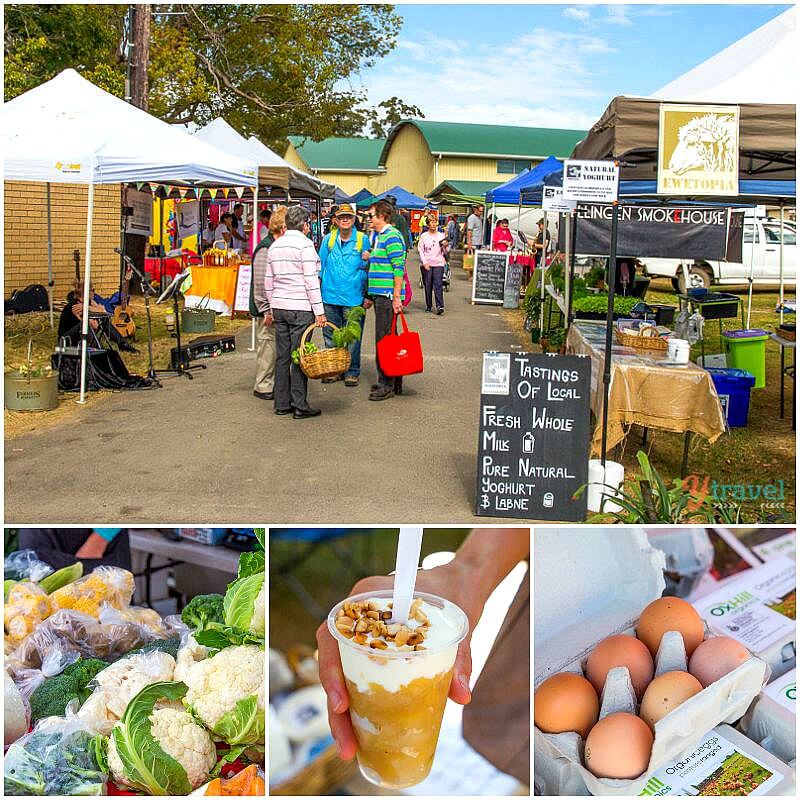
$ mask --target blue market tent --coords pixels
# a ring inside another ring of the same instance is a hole
[[[396,204],[398,208],[407,209],[423,209],[429,206],[430,202],[423,198],[417,196],[411,193],[399,186],[395,186],[378,195],[378,199],[383,199],[388,195],[392,195],[398,200]]]
[[[516,205],[520,202],[522,190],[535,185],[543,180],[546,176],[556,172],[560,173],[563,169],[563,162],[551,155],[538,165],[517,175],[505,183],[487,192],[485,196],[487,204],[506,205]]]
[[[363,188],[350,197],[350,201],[356,203],[366,200],[371,200],[374,196],[368,189]]]
[[[334,201],[336,204],[340,204],[354,201],[351,197],[345,193],[338,187],[334,187]]]

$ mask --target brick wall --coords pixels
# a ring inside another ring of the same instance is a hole
[[[47,284],[47,223],[46,184],[36,182],[4,181],[4,291],[6,299],[13,290],[34,283]],[[56,301],[64,300],[74,283],[73,250],[78,249],[81,255],[81,276],[84,276],[88,187],[84,185],[51,184],[51,212],[53,245],[54,297]],[[119,273],[119,258],[112,249],[119,246],[120,185],[95,186],[92,249],[92,274],[94,286],[100,294],[109,294],[116,290]]]

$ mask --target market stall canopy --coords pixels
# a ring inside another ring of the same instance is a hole
[[[495,181],[451,180],[445,180],[440,183],[425,196],[434,203],[461,204],[483,204],[485,194],[499,186],[501,182]]]
[[[334,187],[334,203],[339,204],[352,201],[352,198],[343,191],[338,187]]]
[[[378,199],[383,199],[389,195],[395,196],[397,208],[410,209],[423,209],[430,205],[428,201],[406,190],[399,185],[393,187],[378,195]]]
[[[591,128],[586,138],[577,144],[571,158],[595,160],[618,159],[624,162],[620,172],[620,180],[655,180],[657,176],[657,158],[659,131],[659,109],[661,100],[620,96],[613,99],[600,118]],[[796,165],[796,106],[791,104],[740,103],[739,152],[739,180],[794,180]]]
[[[669,101],[723,103],[795,103],[797,95],[797,63],[796,8],[791,8],[653,93],[651,97]]]
[[[269,169],[271,174],[280,174],[284,176],[284,182],[279,184],[285,189],[288,181],[288,187],[290,194],[298,196],[333,197],[335,187],[294,167],[254,136],[250,136],[247,141],[252,144],[258,156],[259,167]]]
[[[52,79],[7,102],[4,107],[2,136],[5,179],[74,184],[147,182],[196,186],[253,186],[256,179],[256,164],[247,156],[232,156],[168,124],[99,88],[70,68]]]
[[[553,172],[559,172],[563,170],[563,162],[553,156],[549,157],[536,166],[517,175],[508,181],[485,194],[487,204],[492,203],[499,205],[517,205],[520,201],[520,194],[523,189],[534,185]]]

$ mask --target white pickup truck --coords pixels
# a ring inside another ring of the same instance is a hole
[[[749,217],[744,220],[742,255],[742,263],[721,261],[661,258],[642,259],[645,274],[651,277],[668,277],[677,291],[685,292],[683,264],[688,268],[690,287],[707,287],[713,284],[743,284],[749,281],[752,260],[752,273],[755,284],[778,284],[780,277],[780,243],[781,239],[780,220],[769,217]],[[796,284],[796,223],[784,221],[783,275],[785,284]]]

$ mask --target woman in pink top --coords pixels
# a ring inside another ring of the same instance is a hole
[[[509,223],[508,219],[500,219],[494,230],[492,238],[492,249],[501,252],[507,252],[513,244],[514,239],[509,227]]]
[[[427,230],[421,234],[418,245],[426,302],[426,312],[432,312],[432,301],[435,294],[437,316],[444,313],[443,286],[443,279],[446,262],[447,246],[446,235],[438,231],[438,220],[435,215],[429,214],[427,222]]]

